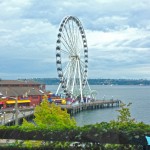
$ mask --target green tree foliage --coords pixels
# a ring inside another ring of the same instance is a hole
[[[75,119],[70,117],[70,114],[67,113],[67,110],[62,110],[61,107],[53,103],[49,103],[46,96],[44,96],[44,98],[40,105],[35,107],[34,114],[35,117],[34,122],[37,127],[47,128],[56,129],[68,129],[76,127],[76,123]],[[22,126],[32,126],[34,125],[24,120]]]
[[[114,128],[118,128],[122,127],[127,128],[133,125],[134,127],[134,125],[139,123],[136,121],[134,121],[136,120],[131,117],[130,108],[130,107],[132,103],[127,104],[127,105],[123,103],[121,104],[120,105],[120,109],[116,111],[120,112],[119,113],[118,118],[117,116],[117,120],[114,120],[110,121],[110,126],[112,126]]]
[[[110,121],[109,125],[111,129],[112,128],[118,128],[119,130],[124,129],[126,129],[127,132],[132,132],[136,127],[138,131],[138,126],[142,126],[143,124],[144,123],[139,123],[135,121],[136,120],[132,118],[131,115],[130,111],[130,107],[132,103],[127,104],[127,105],[123,103],[120,105],[120,109],[116,111],[120,112],[119,113],[118,118],[117,116],[117,120],[114,120]],[[107,150],[111,149],[116,150],[124,149],[122,150],[129,150],[127,149],[133,150],[137,149],[137,150],[139,149],[137,145],[126,145],[110,144],[106,144],[105,147]],[[128,134],[130,133],[125,133]]]
[[[117,116],[117,121],[121,123],[128,123],[126,122],[130,123],[134,123],[135,121],[135,119],[131,118],[130,108],[129,110],[129,108],[132,103],[130,103],[127,105],[123,103],[120,105],[121,109],[117,110],[119,113],[118,118]]]

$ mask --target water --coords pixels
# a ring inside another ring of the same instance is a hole
[[[138,121],[141,121],[147,124],[150,124],[150,115],[149,117],[150,111],[150,86],[118,86],[112,85],[114,86],[104,85],[91,85],[90,88],[97,91],[97,99],[101,99],[108,100],[113,98],[114,99],[118,99],[127,104],[130,102],[133,104],[130,106],[130,110],[132,118],[134,118]],[[109,121],[117,118],[118,113],[116,110],[120,108],[107,108],[103,109],[93,110],[84,111],[73,116],[76,119],[77,123],[78,126],[82,126],[88,124],[100,123],[100,122],[104,121],[109,122]],[[57,86],[55,85],[48,85],[47,88],[47,90],[49,90],[55,93]]]

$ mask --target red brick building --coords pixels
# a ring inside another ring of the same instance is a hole
[[[3,108],[10,107],[14,107],[15,104],[18,103],[18,106],[34,106],[39,105],[45,92],[45,86],[46,85],[35,82],[26,80],[0,80],[0,108],[3,107]]]

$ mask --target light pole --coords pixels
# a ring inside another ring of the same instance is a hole
[[[10,126],[10,124],[11,120],[8,120],[8,126]]]
[[[4,112],[4,126],[5,124],[5,113],[7,112]]]
[[[1,115],[1,125],[3,125],[3,115]]]
[[[18,98],[16,96],[15,101],[15,124],[17,127],[18,123]]]
[[[17,127],[18,123],[18,96],[14,97],[9,97],[15,99],[15,124]],[[17,95],[17,94],[16,93],[16,95]],[[14,110],[14,109],[13,108],[13,110]]]

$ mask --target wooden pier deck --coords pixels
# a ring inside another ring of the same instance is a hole
[[[86,103],[81,103],[74,105],[60,105],[62,109],[67,109],[67,112],[72,115],[73,115],[82,111],[87,110],[100,109],[104,108],[119,107],[119,106],[121,102],[120,100],[97,100],[92,102]]]

